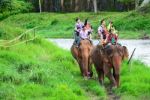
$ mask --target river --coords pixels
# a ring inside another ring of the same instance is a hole
[[[150,66],[150,40],[121,40],[118,42],[125,46],[127,46],[127,47],[129,51],[130,56],[133,51],[135,47],[136,48],[135,52],[133,56],[133,59],[139,60],[141,61],[149,66]],[[74,40],[72,39],[47,39],[50,41],[56,44],[60,47],[67,50],[70,50],[70,48]],[[93,40],[94,45],[98,44],[99,41],[97,40]]]

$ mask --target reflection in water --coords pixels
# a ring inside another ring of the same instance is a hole
[[[123,45],[127,46],[127,47],[129,51],[130,56],[131,54],[134,49],[135,47],[136,49],[136,50],[134,54],[133,58],[136,59],[140,60],[146,64],[150,65],[150,52],[149,54],[150,50],[150,40],[120,40],[119,43],[121,43]],[[59,46],[63,48],[63,49],[70,50],[70,48],[74,40],[72,39],[49,39],[49,41],[51,41],[55,43]],[[98,40],[93,40],[94,45],[96,45],[100,42]]]

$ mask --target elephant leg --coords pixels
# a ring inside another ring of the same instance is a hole
[[[84,77],[88,77],[88,56],[87,58],[86,56],[82,58],[82,62],[83,74]]]
[[[112,86],[116,86],[116,81],[111,72],[110,70],[106,75],[112,84]]]
[[[83,68],[83,75],[84,77],[88,77],[88,68],[84,67]]]
[[[99,73],[99,81],[102,86],[104,85],[104,74],[103,70],[100,70]]]
[[[120,83],[120,75],[119,71],[120,73],[120,68],[119,67],[117,68],[113,68],[113,75],[116,81],[117,87],[119,87]]]
[[[91,77],[93,76],[92,66],[92,62],[89,58],[88,70],[89,74],[88,72],[90,78]]]
[[[98,74],[98,78],[100,85],[102,85],[103,87],[104,83],[104,73],[103,69],[98,69],[100,68],[96,67],[96,70]]]
[[[112,85],[112,86],[116,86],[116,81],[111,71],[111,67],[109,67],[109,66],[105,64],[104,67],[104,72],[106,76],[107,76],[110,81]]]
[[[81,60],[78,60],[79,67],[80,67],[81,74],[83,77],[83,69]]]

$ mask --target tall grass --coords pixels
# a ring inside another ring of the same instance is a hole
[[[122,99],[135,100],[133,99],[138,100],[136,99],[141,100],[146,100],[150,99],[150,83],[149,85],[150,81],[149,75],[150,73],[150,68],[146,65],[145,65],[139,61],[133,61],[131,65],[127,65],[125,61],[125,63],[123,63],[121,73],[121,86],[115,91],[117,94],[122,96]]]
[[[69,52],[62,50],[54,45],[50,43],[45,41],[46,40],[37,39],[30,43],[10,48],[7,50],[5,49],[1,49],[0,54],[0,99],[12,100],[21,99],[34,99],[61,100],[59,99],[68,100],[76,100],[87,99],[91,98],[87,96],[87,91],[91,91],[91,95],[92,94],[100,98],[106,98],[106,94],[104,88],[99,87],[99,84],[93,80],[90,81],[92,82],[84,81],[80,75],[79,69],[73,59]],[[84,84],[84,87],[81,85]]]

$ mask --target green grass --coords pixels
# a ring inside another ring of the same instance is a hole
[[[121,85],[115,92],[119,95],[121,95],[121,98],[124,100],[128,99],[129,100],[146,100],[150,99],[150,83],[149,85],[150,81],[149,75],[150,73],[150,68],[145,65],[139,61],[133,61],[131,65],[126,65],[126,63],[123,64],[121,72]]]
[[[92,95],[93,95],[100,98],[106,98],[106,94],[104,88],[100,87],[98,81],[92,80],[88,81],[84,81],[84,80],[80,75],[79,69],[77,65],[73,59],[70,53],[59,48],[50,43],[45,41],[46,40],[37,39],[32,42],[14,47],[6,49],[2,48],[0,51],[0,98],[1,100],[5,100],[32,99],[61,100],[59,99],[66,100],[81,100],[90,99],[90,98],[87,93],[89,93],[86,91],[90,91]]]
[[[146,14],[142,15],[135,12],[100,12],[97,14],[92,13],[88,12],[89,13],[83,12],[79,13],[41,13],[43,14],[35,13],[31,13],[14,15],[9,17],[10,18],[5,19],[0,22],[0,36],[3,36],[3,33],[5,33],[6,37],[9,32],[10,32],[15,35],[37,26],[40,27],[36,29],[36,33],[42,35],[40,36],[55,38],[69,38],[73,37],[73,32],[74,28],[75,20],[76,17],[80,17],[83,22],[86,18],[88,18],[94,29],[93,37],[96,37],[97,35],[97,29],[99,25],[101,19],[105,18],[108,24],[109,20],[115,21],[114,22],[115,27],[116,25],[117,30],[119,30],[119,34],[120,38],[127,39],[137,39],[141,37],[145,34],[148,34],[146,35],[150,36],[150,14]]]

